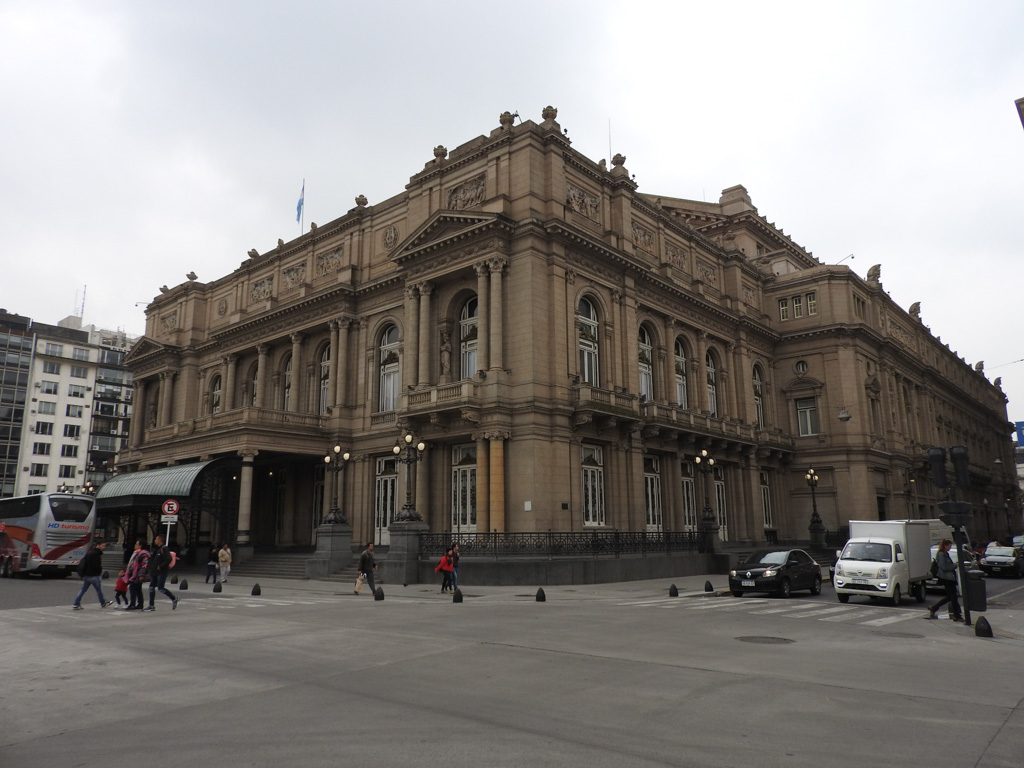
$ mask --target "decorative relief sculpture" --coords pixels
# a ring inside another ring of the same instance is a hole
[[[755,291],[751,287],[744,285],[743,288],[743,297],[745,304],[753,306],[755,302]]]
[[[446,207],[451,210],[464,210],[479,204],[484,198],[486,174],[480,175],[458,186],[448,190]]]
[[[306,268],[306,263],[285,268],[282,272],[282,287],[286,290],[293,288],[302,284],[305,280]]]
[[[717,285],[717,272],[713,266],[704,262],[698,262],[697,267],[697,278],[711,285]]]
[[[441,372],[443,376],[448,376],[451,371],[451,359],[452,351],[451,336],[448,331],[443,331],[441,337],[440,357],[441,367]]]
[[[654,246],[654,233],[637,223],[633,221],[632,226],[632,236],[634,246],[653,254]]]
[[[583,189],[572,184],[567,184],[566,203],[572,210],[594,221],[599,221],[599,213],[600,201],[598,197],[589,193]]]
[[[688,272],[686,255],[683,249],[676,245],[669,243],[666,246],[666,252],[669,262],[675,267],[685,272]]]
[[[228,307],[228,303],[226,299],[222,298],[218,301],[217,310],[218,316],[223,317],[227,312]]]
[[[384,231],[382,239],[382,243],[384,248],[389,251],[394,249],[398,243],[400,236],[398,228],[393,225],[389,225]]]
[[[340,269],[342,264],[342,249],[340,247],[332,251],[317,254],[316,259],[316,275],[320,277],[336,271]]]
[[[250,303],[253,303],[266,300],[272,297],[273,289],[273,277],[269,276],[253,282],[250,288]]]
[[[176,330],[177,326],[176,317],[176,313],[173,313],[162,316],[161,321],[161,330],[165,333],[170,333]]]

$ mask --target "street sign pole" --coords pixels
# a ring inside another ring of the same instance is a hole
[[[178,513],[180,508],[178,502],[174,499],[169,499],[164,501],[161,507],[162,512],[161,521],[167,524],[167,532],[165,542],[166,546],[170,546],[172,524],[174,526],[178,521]]]

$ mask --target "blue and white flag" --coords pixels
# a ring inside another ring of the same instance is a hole
[[[297,210],[296,221],[298,222],[301,220],[302,210],[304,203],[304,179],[303,181],[302,188],[299,199],[297,205]]]

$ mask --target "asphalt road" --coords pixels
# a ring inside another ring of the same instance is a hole
[[[1019,768],[1024,760],[1024,713],[1020,669],[1024,640],[980,639],[922,619],[920,605],[839,604],[827,586],[820,597],[667,597],[667,582],[546,588],[547,602],[538,602],[532,589],[467,588],[461,605],[431,587],[387,588],[385,601],[353,596],[340,586],[275,585],[254,598],[246,586],[230,584],[218,595],[195,583],[174,612],[165,597],[154,614],[100,610],[90,592],[84,612],[70,610],[76,581],[0,580],[0,764],[20,767],[157,765],[276,766],[616,766],[886,766]],[[1017,600],[1022,582],[991,580],[990,599]]]

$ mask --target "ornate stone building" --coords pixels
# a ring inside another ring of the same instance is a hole
[[[502,114],[497,128],[449,152],[441,145],[400,194],[371,206],[361,195],[348,213],[264,254],[255,251],[230,274],[207,283],[191,280],[161,293],[147,309],[147,333],[127,358],[134,375],[136,416],[120,467],[134,471],[222,459],[195,495],[204,511],[188,527],[191,541],[234,537],[244,547],[308,545],[332,501],[334,475],[325,472],[324,454],[336,444],[352,456],[339,480],[338,500],[358,539],[388,544],[388,526],[408,492],[393,446],[409,430],[426,444],[410,496],[433,532],[696,529],[706,497],[728,542],[807,539],[813,503],[828,530],[854,519],[934,516],[939,495],[922,467],[927,446],[968,445],[975,482],[967,500],[1013,483],[1011,453],[1004,393],[932,335],[914,306],[906,313],[883,290],[878,266],[863,280],[844,265],[824,265],[759,214],[743,186],[728,188],[714,204],[640,193],[621,155],[597,163],[574,150],[549,106],[538,124]],[[698,473],[693,457],[704,449],[717,461],[709,473]],[[813,499],[804,475],[812,466],[819,478]],[[979,537],[998,521],[977,520]]]

